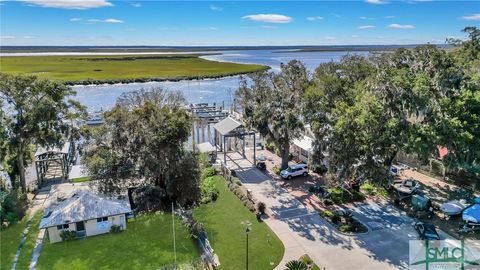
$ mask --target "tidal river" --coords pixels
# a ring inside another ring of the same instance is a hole
[[[194,80],[172,82],[157,82],[105,85],[73,86],[77,93],[75,99],[87,106],[89,111],[105,110],[111,108],[115,103],[118,96],[125,92],[134,91],[143,88],[162,87],[168,90],[181,91],[190,103],[202,103],[200,102],[223,104],[228,108],[232,103],[233,97],[236,90],[239,86],[239,76],[216,79]],[[240,63],[252,63],[266,65],[271,67],[273,71],[278,71],[281,63],[286,63],[291,60],[296,59],[302,61],[311,73],[321,63],[332,61],[339,61],[341,57],[347,54],[368,54],[365,52],[305,52],[285,51],[263,50],[242,50],[240,51],[223,51],[216,55],[203,56],[205,59],[217,61],[226,61]]]

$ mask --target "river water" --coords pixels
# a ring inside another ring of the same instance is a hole
[[[87,106],[89,111],[93,111],[109,109],[115,104],[116,100],[122,93],[132,91],[138,90],[143,88],[162,87],[168,90],[181,91],[189,103],[212,103],[223,104],[228,108],[232,103],[233,97],[236,90],[239,86],[239,76],[218,79],[190,80],[171,82],[167,81],[163,82],[133,83],[129,84],[75,86],[73,88],[78,92],[74,98],[83,104]],[[279,71],[281,63],[286,63],[291,60],[296,59],[302,61],[311,73],[319,64],[331,61],[339,61],[341,57],[347,54],[359,54],[366,55],[366,52],[306,52],[286,51],[264,50],[242,50],[240,51],[223,51],[216,55],[203,56],[205,59],[217,61],[224,61],[240,63],[250,63],[266,65],[271,67],[273,71]]]

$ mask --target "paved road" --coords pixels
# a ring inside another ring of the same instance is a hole
[[[340,233],[318,216],[316,212],[308,209],[285,189],[275,180],[255,168],[245,167],[237,171],[237,175],[242,181],[245,187],[250,190],[255,198],[266,203],[271,213],[271,218],[265,221],[279,237],[284,244],[286,249],[284,258],[276,269],[283,269],[286,262],[293,259],[297,259],[304,254],[308,254],[319,266],[334,270],[351,269],[365,270],[404,269],[408,269],[408,240],[415,239],[416,234],[411,225],[412,220],[388,204],[371,202],[355,206],[356,217],[369,226],[371,231],[363,235],[349,236]]]

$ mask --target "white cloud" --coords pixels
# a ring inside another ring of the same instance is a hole
[[[123,23],[123,21],[121,20],[110,18],[106,19],[102,22],[109,23]]]
[[[219,29],[215,27],[209,27],[209,30],[215,31]]]
[[[223,9],[223,8],[213,5],[211,5],[209,6],[210,10],[217,11],[222,11]]]
[[[142,7],[142,4],[137,2],[136,2],[129,4],[133,7],[137,8]]]
[[[392,19],[397,17],[395,16],[389,15],[391,16],[384,16],[385,19]]]
[[[334,37],[328,36],[324,38],[327,40],[333,40],[337,39]]]
[[[359,38],[359,35],[351,35],[352,38]]]
[[[358,17],[363,20],[373,20],[376,18],[371,17],[363,16]]]
[[[305,18],[310,21],[322,20],[324,18],[320,16],[310,16]]]
[[[460,19],[467,20],[471,20],[480,21],[480,13],[476,14],[474,14],[460,17]]]
[[[25,39],[31,39],[35,38],[35,36],[31,36],[27,35],[22,37]]]
[[[1,41],[2,40],[10,39],[14,39],[17,37],[8,35],[6,36],[0,36]]]
[[[407,25],[395,24],[391,24],[387,26],[388,28],[399,29],[412,29],[416,27],[414,25],[410,25],[406,24]]]
[[[373,25],[361,25],[363,26],[359,26],[358,29],[371,29],[377,27]]]
[[[52,8],[75,9],[85,9],[105,7],[109,6],[113,6],[113,4],[106,0],[21,0],[29,4],[37,5],[43,7]]]
[[[365,0],[366,3],[373,4],[387,4],[388,2],[384,0]]]
[[[243,16],[242,19],[259,22],[274,23],[289,23],[293,21],[293,18],[292,18],[288,16],[277,14],[253,14],[255,15],[251,15]]]
[[[123,21],[118,19],[111,18],[105,19],[94,19],[96,18],[88,19],[76,18],[72,18],[68,20],[71,22],[77,22],[90,24],[99,23],[105,23],[114,24],[123,23]]]

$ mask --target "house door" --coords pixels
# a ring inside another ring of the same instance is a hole
[[[85,226],[83,221],[79,222],[76,222],[76,230],[77,232],[81,231],[85,231]]]
[[[81,238],[86,237],[86,235],[85,226],[83,221],[79,222],[76,222],[76,236],[77,238]]]

